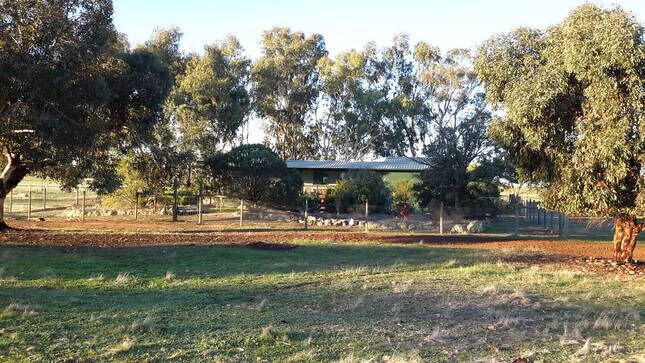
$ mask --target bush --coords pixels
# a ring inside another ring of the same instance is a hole
[[[370,171],[352,171],[343,175],[331,192],[330,199],[334,201],[337,212],[343,213],[360,211],[360,207],[367,201],[373,209],[379,210],[383,210],[389,198],[389,190],[384,182],[381,174]]]
[[[259,144],[239,146],[224,154],[213,155],[205,161],[206,167],[210,171],[214,185],[213,189],[220,190],[229,197],[242,199],[254,203],[285,207],[292,207],[296,205],[302,189],[302,180],[299,174],[295,171],[287,168],[286,163],[276,154],[268,148]]]
[[[414,209],[418,207],[418,193],[415,188],[417,183],[413,180],[400,180],[393,183],[392,188],[392,212],[396,215],[402,218],[407,218]]]

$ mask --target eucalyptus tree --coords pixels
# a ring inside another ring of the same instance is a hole
[[[157,119],[150,115],[149,107],[156,102],[158,82],[164,82],[168,74],[153,55],[145,53],[129,53],[112,25],[112,5],[110,0],[69,0],[51,1],[35,0],[31,1],[4,1],[0,7],[0,146],[6,159],[0,179],[0,212],[6,196],[29,172],[59,180],[64,187],[73,187],[85,178],[91,178],[90,187],[99,191],[113,190],[118,184],[114,169],[118,155],[139,143],[150,135],[149,129]],[[0,215],[0,228],[6,228],[2,213]]]
[[[423,42],[416,46],[416,58],[421,69],[419,73],[420,82],[424,85],[426,99],[425,103],[426,115],[418,121],[420,144],[424,158],[419,160],[429,166],[428,174],[433,175],[423,179],[435,190],[444,190],[441,194],[443,198],[450,196],[452,205],[459,210],[467,194],[469,179],[468,167],[484,158],[491,156],[492,146],[486,134],[486,129],[491,119],[491,115],[480,85],[472,68],[472,59],[468,50],[454,49],[443,54]]]
[[[391,45],[381,50],[377,50],[373,47],[368,58],[367,71],[368,88],[380,96],[385,108],[379,124],[379,132],[377,136],[377,148],[384,148],[395,154],[402,156],[406,155],[416,157],[419,153],[419,144],[425,137],[419,133],[424,130],[419,127],[427,116],[427,110],[426,103],[427,97],[425,85],[420,82],[418,65],[414,58],[414,50],[410,45],[408,36],[403,33],[394,37]]]
[[[378,91],[370,90],[366,85],[366,68],[371,52],[367,47],[364,51],[353,50],[339,54],[335,59],[325,57],[318,63],[322,80],[320,99],[316,107],[316,116],[311,128],[317,142],[317,155],[324,159],[351,160],[362,159],[376,149],[377,130],[385,109],[383,98]]]
[[[150,108],[152,114],[156,119],[154,126],[150,130],[150,137],[136,147],[129,150],[118,168],[120,176],[124,173],[124,184],[130,183],[136,178],[137,190],[141,190],[147,194],[156,195],[171,187],[177,178],[187,170],[194,159],[192,152],[181,147],[176,130],[176,123],[166,112],[165,106],[171,90],[175,87],[177,79],[183,74],[188,57],[180,49],[180,44],[182,33],[176,28],[166,29],[158,28],[144,44],[136,46],[132,53],[153,54],[169,72],[168,76],[156,85],[156,96]],[[122,185],[128,191],[133,190],[132,186]],[[121,195],[125,194],[122,190]]]
[[[645,50],[643,26],[630,14],[619,8],[604,9],[588,4],[576,9],[561,23],[546,30],[520,28],[510,33],[492,38],[483,45],[476,62],[476,69],[486,88],[488,100],[503,110],[489,128],[490,136],[508,150],[521,178],[543,185],[543,201],[546,207],[568,213],[613,218],[615,226],[614,245],[615,259],[625,261],[632,260],[638,234],[645,226],[638,218],[645,216],[645,124],[643,120],[645,108]]]
[[[248,88],[250,72],[250,61],[244,54],[237,38],[230,36],[223,41],[206,47],[204,55],[191,57],[187,62],[185,72],[178,77],[176,87],[172,92],[167,103],[167,114],[176,122],[185,149],[194,151],[199,159],[213,154],[232,144],[240,127],[247,121],[251,108],[251,102]]]
[[[162,62],[168,66],[173,76],[173,83],[179,75],[184,73],[188,57],[180,50],[180,44],[183,34],[178,27],[174,27],[170,28],[156,28],[149,40],[144,43],[142,47],[155,54],[159,57]]]
[[[252,85],[255,108],[260,117],[268,118],[269,125],[267,130],[274,148],[283,159],[291,159],[314,156],[313,146],[315,142],[307,127],[307,118],[310,117],[320,90],[319,74],[317,65],[320,59],[327,55],[323,37],[317,33],[307,36],[300,32],[293,32],[288,28],[275,28],[263,33],[262,40],[262,56],[252,65]]]

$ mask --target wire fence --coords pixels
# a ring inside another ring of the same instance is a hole
[[[610,234],[614,225],[607,218],[571,217],[559,212],[542,208],[538,201],[521,199],[513,196],[494,213],[488,208],[456,208],[441,204],[410,212],[404,216],[383,212],[368,203],[352,208],[353,213],[343,214],[317,209],[306,201],[292,210],[275,210],[214,193],[169,192],[153,195],[137,193],[118,205],[107,206],[104,198],[82,187],[67,192],[51,185],[20,185],[6,197],[4,206],[5,216],[16,219],[39,219],[62,218],[70,220],[84,221],[89,218],[106,220],[127,219],[152,221],[189,220],[198,224],[227,222],[242,225],[246,220],[277,221],[297,223],[304,229],[320,227],[353,227],[359,231],[388,230],[423,231],[443,234],[454,233],[498,233],[520,235],[547,234],[566,238],[573,234],[595,233]]]

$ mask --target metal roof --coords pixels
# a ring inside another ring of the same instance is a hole
[[[391,157],[378,161],[346,161],[324,160],[286,160],[287,167],[294,169],[328,169],[351,170],[363,170],[386,171],[422,171],[429,167],[423,163],[424,159],[420,158]]]

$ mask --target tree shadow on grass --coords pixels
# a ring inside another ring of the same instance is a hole
[[[161,278],[170,270],[179,278],[212,277],[224,277],[240,275],[255,276],[270,274],[309,273],[321,273],[356,268],[376,268],[387,269],[394,266],[413,268],[420,265],[437,266],[456,259],[463,266],[484,262],[489,252],[477,250],[462,250],[443,248],[429,248],[419,245],[391,245],[312,243],[289,245],[296,248],[266,250],[259,245],[251,242],[250,246],[231,245],[134,247],[130,248],[76,248],[12,247],[0,247],[0,265],[8,276],[17,276],[21,279],[41,279],[43,270],[50,269],[56,271],[56,277],[63,279],[72,278],[87,278],[102,275],[106,278],[113,278],[122,273],[128,273],[141,278]]]

